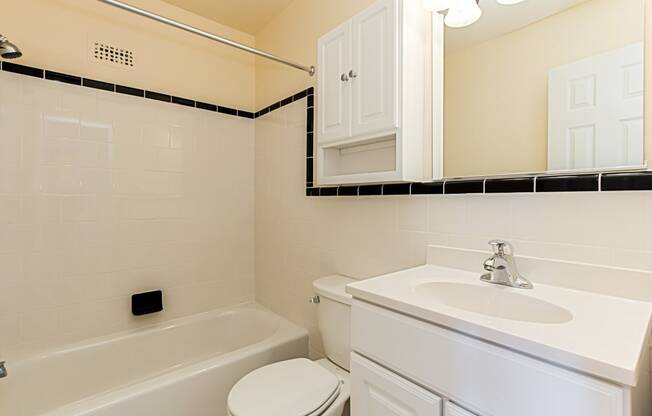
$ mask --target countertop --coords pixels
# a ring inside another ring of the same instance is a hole
[[[346,291],[355,298],[397,311],[555,364],[626,386],[636,386],[639,372],[650,370],[641,368],[643,353],[647,353],[652,313],[652,304],[638,301],[534,283],[532,290],[510,288],[481,282],[477,273],[431,265],[426,265],[358,282],[348,285]],[[573,314],[571,321],[560,323],[533,323],[489,316],[450,306],[439,302],[415,290],[418,285],[430,282],[451,282],[493,287],[497,290],[511,291],[547,302],[566,309]]]

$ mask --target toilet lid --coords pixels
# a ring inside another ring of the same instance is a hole
[[[324,408],[339,391],[340,385],[338,378],[332,373],[312,361],[301,358],[275,363],[255,370],[244,377],[233,387],[228,397],[228,404],[229,410],[233,416],[309,416]]]

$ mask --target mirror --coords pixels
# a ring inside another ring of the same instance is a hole
[[[444,91],[444,144],[443,161],[445,177],[487,176],[532,173],[640,168],[645,165],[643,127],[644,0],[528,0],[508,6],[499,4],[496,0],[479,0],[482,16],[466,28],[445,28]]]

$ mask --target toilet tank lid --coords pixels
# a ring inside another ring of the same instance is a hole
[[[317,279],[313,283],[313,287],[317,295],[319,295],[335,301],[349,305],[351,304],[352,296],[345,292],[345,288],[347,284],[356,282],[356,280],[354,279],[339,275],[332,275]]]

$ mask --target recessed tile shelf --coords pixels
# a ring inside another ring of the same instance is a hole
[[[309,88],[272,104],[256,112],[251,112],[140,89],[17,64],[3,61],[0,66],[2,71],[111,92],[160,101],[248,119],[255,119],[306,97],[306,197],[345,197],[432,195],[522,193],[637,191],[652,191],[652,171],[620,172],[608,172],[591,174],[563,175],[527,175],[522,177],[457,179],[419,183],[375,184],[315,187],[313,175],[314,167],[313,147],[314,133],[314,88]]]

